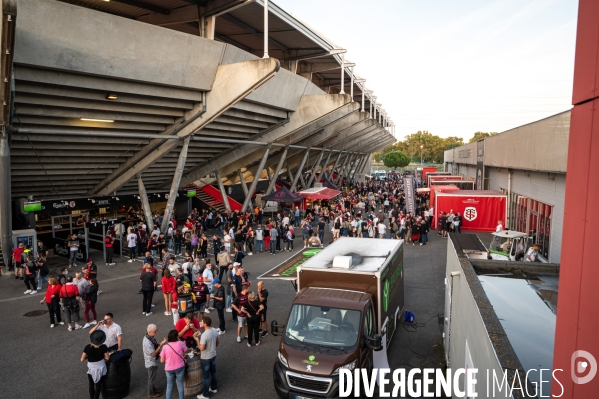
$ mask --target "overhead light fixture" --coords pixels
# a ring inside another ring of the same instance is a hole
[[[115,94],[107,94],[106,99],[111,100],[115,100],[119,97]]]
[[[110,123],[114,122],[114,120],[97,119],[89,118],[80,118],[80,120],[85,121],[103,122]]]

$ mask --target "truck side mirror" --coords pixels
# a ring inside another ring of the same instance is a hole
[[[371,337],[366,337],[366,343],[365,341],[366,346],[374,351],[379,351],[383,349],[382,346],[382,338],[380,334],[375,334]]]
[[[271,332],[273,336],[277,336],[280,334],[279,329],[279,328],[284,329],[285,327],[285,325],[279,325],[276,320],[273,320],[271,323]]]

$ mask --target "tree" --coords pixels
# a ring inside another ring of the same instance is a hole
[[[401,168],[409,165],[410,159],[402,152],[393,151],[388,153],[384,156],[383,161],[384,165],[391,168]]]
[[[378,151],[373,153],[373,158],[374,162],[379,163],[382,158],[384,154],[380,151]]]
[[[484,138],[496,135],[497,134],[499,133],[495,132],[491,132],[491,133],[476,131],[478,132],[475,132],[473,137],[469,140],[469,143],[472,143]]]

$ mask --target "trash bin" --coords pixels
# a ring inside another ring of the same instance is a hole
[[[102,385],[102,395],[103,399],[124,399],[129,393],[131,378],[131,369],[130,364],[132,360],[131,355],[119,357],[121,358],[113,362],[112,358],[107,363],[107,373],[103,384]]]
[[[195,398],[202,391],[203,387],[203,378],[201,366],[201,360],[200,356],[196,356],[193,358],[187,360],[188,367],[185,374],[184,383],[184,396],[187,398]]]

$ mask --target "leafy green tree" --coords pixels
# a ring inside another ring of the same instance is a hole
[[[409,165],[410,159],[402,152],[393,151],[388,153],[384,155],[383,161],[384,165],[391,168],[401,168]]]
[[[469,143],[472,143],[484,138],[496,135],[497,134],[499,133],[495,132],[491,132],[491,133],[476,131],[478,132],[475,132],[473,137],[469,140]]]

